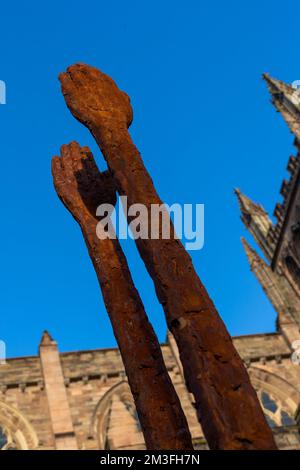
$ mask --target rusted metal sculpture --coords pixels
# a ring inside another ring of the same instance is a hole
[[[143,432],[147,448],[157,450],[166,449],[189,450],[193,449],[189,429],[177,395],[166,368],[158,340],[148,319],[138,292],[134,285],[123,251],[117,239],[99,239],[96,233],[96,227],[99,221],[95,215],[97,206],[104,203],[115,205],[116,195],[114,183],[108,172],[100,173],[87,146],[82,148],[75,142],[61,148],[61,157],[54,157],[52,161],[52,171],[55,188],[60,199],[76,220],[80,226],[101,287],[104,300],[119,347]]]
[[[188,388],[195,397],[197,413],[205,435],[211,449],[276,449],[275,443],[246,370],[233,345],[232,341],[207,292],[196,274],[190,257],[180,242],[171,236],[171,239],[137,239],[136,243],[140,254],[154,282],[157,295],[164,309],[169,329],[173,334],[178,346]],[[132,141],[128,130],[133,118],[129,97],[124,92],[120,91],[112,79],[95,68],[82,64],[75,64],[59,76],[66,103],[73,115],[89,129],[95,138],[107,163],[119,194],[128,196],[128,206],[137,203],[144,204],[150,212],[151,204],[162,204],[139,153]]]

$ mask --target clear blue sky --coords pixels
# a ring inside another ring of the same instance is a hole
[[[59,152],[60,145],[75,139],[94,150],[100,167],[105,168],[104,161],[87,130],[72,118],[61,95],[57,75],[69,65],[79,61],[94,65],[113,77],[131,97],[135,113],[132,134],[162,198],[167,202],[204,203],[206,212],[205,246],[202,251],[192,253],[194,264],[232,335],[274,331],[275,313],[249,269],[239,237],[245,234],[232,188],[237,186],[272,213],[278,198],[293,140],[282,119],[272,108],[261,74],[265,71],[288,82],[300,79],[299,52],[299,4],[294,0],[285,5],[278,1],[217,1],[213,2],[187,1],[61,1],[53,0],[48,6],[36,1],[3,2],[1,8],[0,48],[0,78],[7,83],[7,105],[0,106],[1,206],[0,284],[1,338],[6,341],[9,356],[35,354],[43,330],[47,328],[57,341],[61,351],[114,346],[115,342],[91,264],[78,227],[59,201],[54,191],[50,171],[51,156]],[[155,297],[153,287],[132,241],[124,244],[135,280],[160,340],[164,340],[166,330],[162,311]]]

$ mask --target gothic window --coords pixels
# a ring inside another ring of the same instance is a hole
[[[275,428],[277,425],[275,421],[266,414],[265,413],[265,417],[270,428]]]
[[[283,426],[286,426],[295,425],[295,422],[293,418],[285,411],[281,411],[281,421]]]
[[[10,433],[6,431],[1,427],[0,428],[0,450],[17,450],[17,447]]]
[[[268,393],[265,391],[260,390],[257,392],[267,421],[270,427],[273,428],[280,426],[292,426],[296,424],[293,418],[286,409],[283,409],[282,404]]]
[[[272,413],[276,413],[278,407],[275,401],[265,392],[263,392],[261,396],[261,398],[264,408],[268,410]]]
[[[91,424],[92,435],[99,438],[99,449],[113,450],[121,448],[144,448],[144,443],[140,425],[133,398],[127,382],[123,380],[111,388],[99,401],[93,414],[93,420]],[[118,431],[120,421],[126,423],[126,433]]]
[[[6,445],[8,441],[7,442],[7,437],[3,429],[1,427],[0,430],[0,450],[2,450]]]
[[[0,400],[0,450],[14,450],[21,449],[19,450],[35,449],[38,445],[38,440],[33,428],[30,424],[19,411],[6,403]]]

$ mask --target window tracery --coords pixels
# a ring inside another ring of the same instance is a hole
[[[17,446],[11,433],[7,430],[0,426],[0,450],[17,450],[18,447]]]
[[[268,392],[261,390],[257,392],[267,421],[270,427],[273,428],[280,426],[292,426],[296,424],[293,418],[289,412],[282,406],[281,402],[275,399]]]

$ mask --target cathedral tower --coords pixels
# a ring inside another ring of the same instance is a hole
[[[262,76],[267,84],[272,98],[272,102],[276,108],[282,115],[295,137],[296,156],[291,156],[288,162],[287,169],[289,173],[289,178],[283,181],[280,192],[282,197],[282,202],[276,204],[274,212],[276,223],[273,224],[267,213],[261,205],[253,202],[239,190],[235,190],[241,211],[241,219],[261,249],[269,264],[262,260],[244,240],[243,244],[251,267],[278,314],[279,323],[288,318],[294,321],[295,325],[300,326],[300,153],[300,91],[281,81],[271,78],[267,73]]]

